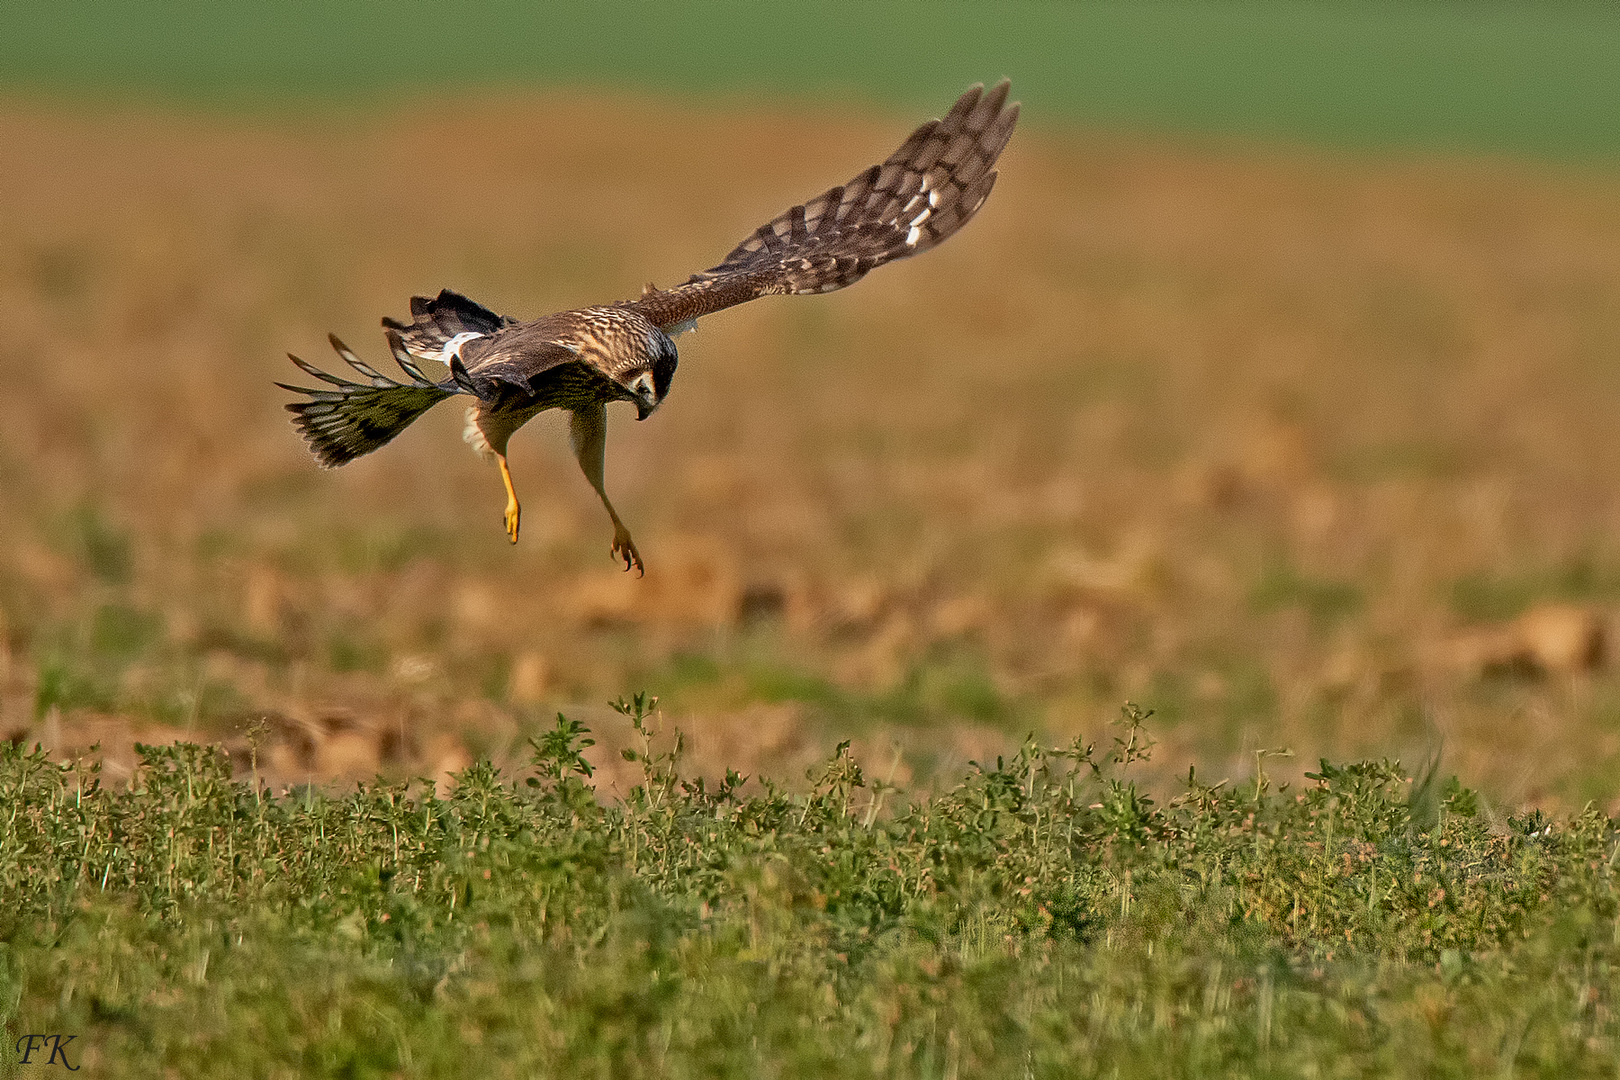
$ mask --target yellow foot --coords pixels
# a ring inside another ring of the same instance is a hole
[[[616,529],[611,551],[614,557],[624,561],[624,568],[627,573],[632,567],[638,572],[638,576],[644,576],[644,564],[628,532],[622,529]]]
[[[497,453],[496,457],[499,465],[507,498],[507,502],[504,516],[507,534],[511,543],[516,544],[518,540],[521,514],[519,503],[505,453]]]

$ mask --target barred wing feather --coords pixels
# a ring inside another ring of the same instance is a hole
[[[1016,124],[1020,106],[1005,104],[1011,84],[1005,80],[986,93],[981,84],[966,91],[944,118],[923,123],[888,159],[802,205],[794,206],[758,229],[716,266],[667,291],[649,289],[640,300],[628,303],[666,331],[676,332],[696,318],[764,295],[826,293],[852,284],[877,266],[933,248],[959,230],[982,206],[996,180],[995,164]]]

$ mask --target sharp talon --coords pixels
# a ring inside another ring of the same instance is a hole
[[[622,559],[624,563],[623,571],[628,572],[633,568],[638,572],[638,576],[645,577],[644,564],[633,542],[626,535],[622,537],[616,536],[611,548],[611,552],[615,559]]]

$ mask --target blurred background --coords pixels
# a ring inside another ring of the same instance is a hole
[[[283,4],[28,2],[5,7],[0,59],[0,737],[102,752],[110,778],[127,774],[133,740],[212,739],[277,783],[441,774],[483,754],[512,763],[559,709],[594,726],[611,788],[625,731],[603,703],[644,688],[691,737],[694,768],[794,776],[846,737],[877,776],[924,783],[1037,736],[1103,740],[1126,699],[1154,710],[1163,769],[1245,777],[1263,749],[1297,753],[1268,774],[1300,774],[1322,755],[1435,760],[1500,803],[1620,809],[1620,442],[1620,13],[1611,3],[1316,0],[1181,3],[703,2],[467,5],[386,0]],[[380,364],[378,319],[446,286],[524,319],[684,280],[776,213],[875,162],[970,84],[1007,75],[1025,110],[992,199],[959,239],[828,298],[768,299],[712,318],[681,344],[683,367],[666,407],[644,425],[612,414],[607,484],[649,564],[645,580],[615,571],[605,515],[571,459],[562,418],[545,414],[514,439],[512,459],[526,511],[522,543],[505,543],[499,477],[461,444],[459,407],[442,405],[378,455],[320,472],[286,421],[287,350],[326,364],[328,330]]]

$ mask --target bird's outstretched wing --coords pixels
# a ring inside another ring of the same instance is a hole
[[[669,290],[648,289],[640,300],[625,303],[668,332],[675,332],[696,318],[764,295],[826,293],[847,286],[884,263],[928,250],[953,234],[975,214],[989,194],[997,175],[993,167],[1017,123],[1019,105],[1006,105],[1010,84],[1006,79],[986,93],[980,84],[963,94],[944,118],[923,123],[888,159],[802,205],[793,207],[758,229],[718,265]]]

